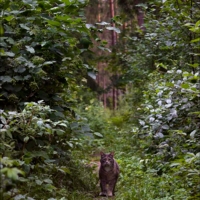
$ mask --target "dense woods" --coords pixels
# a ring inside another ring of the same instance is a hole
[[[0,138],[0,178],[0,199],[6,200],[31,199],[70,199],[107,199],[98,196],[100,191],[97,172],[100,151],[113,152],[121,170],[114,199],[125,200],[196,200],[200,198],[200,85],[199,77],[200,53],[200,2],[193,0],[141,0],[109,1],[97,0],[93,1],[79,0],[1,0],[0,5],[1,11],[0,36]]]

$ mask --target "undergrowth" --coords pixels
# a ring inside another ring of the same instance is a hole
[[[95,129],[95,123],[97,120],[98,128],[96,129],[103,137],[96,137],[92,144],[90,153],[86,154],[88,159],[92,159],[92,155],[95,151],[97,155],[102,150],[106,152],[115,152],[115,157],[120,167],[120,177],[116,189],[116,200],[147,200],[175,200],[195,200],[199,198],[199,169],[198,165],[199,161],[199,154],[187,152],[184,154],[180,153],[182,148],[179,143],[179,150],[175,138],[174,143],[176,146],[177,156],[168,158],[171,148],[162,140],[155,139],[152,135],[144,131],[139,124],[139,119],[130,115],[130,108],[126,107],[125,111],[123,106],[114,112],[108,110],[95,104],[83,110],[85,116],[87,116],[91,125]],[[140,111],[136,111],[135,116],[143,116]],[[188,140],[181,140],[187,145]],[[98,112],[95,116],[96,110]]]

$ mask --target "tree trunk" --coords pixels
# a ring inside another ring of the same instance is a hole
[[[113,109],[116,109],[117,105],[117,95],[118,91],[117,93],[117,88],[114,87],[116,86],[113,86],[112,91],[112,102],[113,106],[112,104]],[[111,20],[115,15],[115,4],[114,0],[110,0],[110,6]],[[112,37],[111,48],[116,45],[117,39],[117,37],[115,31],[111,31]],[[114,27],[115,27],[115,24],[113,23],[110,24]]]

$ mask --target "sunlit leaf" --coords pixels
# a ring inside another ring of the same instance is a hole
[[[3,82],[8,82],[9,83],[13,81],[13,79],[9,76],[0,76],[0,80]]]
[[[69,146],[69,147],[73,148],[74,146],[71,142],[67,142],[67,143]]]
[[[69,168],[65,167],[62,167],[58,170],[61,170],[68,174],[70,174],[71,173]]]
[[[187,83],[183,84],[181,84],[181,87],[184,89],[189,89],[190,87],[191,86]]]
[[[27,136],[24,138],[24,142],[27,143],[29,139],[29,136]]]
[[[4,174],[6,174],[7,177],[11,179],[16,180],[19,178],[19,174],[22,175],[24,175],[24,172],[22,170],[18,170],[20,169],[13,167],[15,168],[8,168],[6,167],[2,169],[1,168],[0,172]]]
[[[3,124],[7,124],[7,122],[5,118],[6,117],[1,116],[0,115],[0,119]]]
[[[57,21],[51,20],[47,20],[47,21],[50,25],[57,26],[61,26],[61,23]]]
[[[113,27],[106,27],[107,30],[112,30],[116,32],[116,33],[120,33],[121,32],[119,28]]]
[[[68,6],[72,4],[71,0],[62,0],[62,2],[63,2]]]
[[[102,134],[98,132],[96,132],[92,133],[96,136],[101,137],[99,138],[103,138],[103,135]]]
[[[198,130],[194,130],[190,133],[190,136],[193,140],[195,136],[195,135],[197,131]]]
[[[4,18],[8,21],[11,21],[14,17],[15,16],[11,15]]]
[[[37,123],[37,124],[40,128],[44,123],[43,120],[38,120]]]
[[[35,53],[35,51],[33,47],[29,46],[25,46],[28,52],[29,51],[31,53]]]
[[[46,183],[52,184],[54,182],[50,179],[44,179],[43,181]]]
[[[43,66],[48,65],[50,65],[56,63],[56,61],[47,61],[42,64]]]
[[[38,185],[42,185],[43,181],[37,179],[36,181],[35,179],[36,184]]]
[[[169,126],[167,125],[162,125],[162,128],[168,130],[169,128]]]
[[[30,30],[31,29],[24,24],[19,24],[21,28],[22,28],[26,30]]]
[[[96,80],[96,73],[92,72],[88,72],[88,75],[95,80]]]
[[[104,25],[109,25],[111,24],[106,22],[102,21],[104,22],[96,23],[97,25],[101,25],[106,26]]]
[[[196,39],[191,40],[191,43],[199,42],[200,40],[200,38],[196,38]]]

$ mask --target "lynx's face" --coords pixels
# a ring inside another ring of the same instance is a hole
[[[114,164],[113,153],[105,154],[106,153],[101,153],[101,160],[100,160],[102,167],[107,168],[109,168],[113,166]]]

